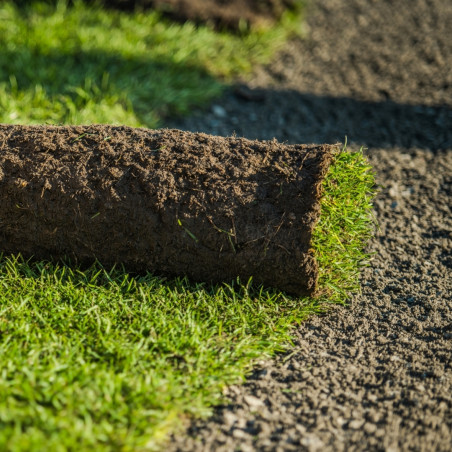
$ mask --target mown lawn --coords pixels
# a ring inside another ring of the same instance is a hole
[[[358,289],[358,269],[367,261],[361,247],[370,234],[369,210],[375,181],[361,153],[340,153],[325,183],[322,217],[313,240],[321,268],[321,283],[326,295],[319,300],[293,298],[279,292],[255,287],[248,281],[236,281],[219,286],[195,285],[183,279],[166,280],[149,274],[137,278],[120,269],[105,269],[98,263],[85,270],[70,265],[30,261],[12,255],[0,257],[0,450],[15,451],[104,451],[153,450],[162,445],[168,433],[180,427],[182,419],[190,415],[203,416],[222,399],[222,388],[243,378],[256,359],[266,358],[290,345],[290,329],[311,314],[324,310],[328,303],[345,303],[348,293]],[[11,2],[0,3],[0,123],[87,123],[100,122],[155,127],[164,116],[185,113],[217,96],[231,77],[245,73],[254,64],[267,60],[297,25],[293,17],[270,31],[244,35],[218,34],[207,28],[172,24],[153,13],[124,14],[88,8],[79,2],[71,9],[61,2],[55,7],[37,3],[20,12]]]

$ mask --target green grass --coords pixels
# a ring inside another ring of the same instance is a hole
[[[86,271],[69,265],[27,261],[15,256],[0,256],[0,451],[108,451],[153,450],[163,443],[168,433],[177,429],[182,418],[207,415],[212,406],[222,400],[222,388],[242,380],[255,361],[290,347],[290,330],[309,315],[326,310],[329,303],[344,303],[349,293],[358,290],[359,269],[368,259],[362,248],[371,231],[370,204],[374,188],[373,175],[361,153],[340,152],[324,182],[321,219],[312,239],[320,266],[320,287],[324,294],[319,300],[294,298],[245,283],[218,286],[194,285],[185,280],[166,280],[150,275],[135,278],[120,269],[104,270],[99,263]],[[62,1],[55,7],[37,3],[20,12],[10,1],[0,3],[0,123],[80,123],[101,122],[153,127],[166,115],[183,114],[217,96],[232,77],[245,73],[256,63],[266,61],[297,24],[293,18],[286,18],[279,27],[240,36],[214,32],[208,28],[170,24],[155,13],[125,14],[86,8],[81,2],[69,10]]]
[[[254,359],[269,356],[289,340],[287,334],[292,321],[301,320],[310,312],[316,312],[315,304],[309,300],[300,301],[269,291],[249,292],[245,286],[208,288],[201,285],[193,286],[182,280],[166,281],[150,276],[134,279],[122,271],[106,272],[97,266],[83,272],[64,266],[57,267],[42,263],[30,264],[10,257],[2,259],[0,265],[0,327],[1,335],[0,356],[3,364],[0,381],[0,450],[40,451],[45,443],[47,450],[120,450],[155,445],[183,414],[204,415],[211,404],[221,400],[221,389],[226,385],[240,380]]]
[[[363,154],[363,150],[356,152],[346,152],[346,144],[340,153],[336,154],[328,173],[323,182],[323,190],[324,194],[321,204],[321,216],[313,234],[312,241],[319,267],[319,286],[328,298],[328,303],[344,303],[348,294],[357,292],[360,286],[359,281],[360,270],[367,265],[370,257],[365,251],[366,244],[372,235],[375,220],[371,215],[372,203],[376,190],[374,173]]]
[[[156,127],[166,115],[185,114],[193,107],[203,105],[214,97],[219,95],[232,77],[248,72],[254,64],[266,62],[288,37],[300,28],[300,18],[294,15],[287,15],[279,25],[270,29],[241,34],[218,33],[207,27],[196,27],[189,23],[182,25],[166,21],[156,12],[140,12],[128,14],[116,11],[106,11],[98,7],[89,7],[78,1],[74,7],[67,7],[65,1],[60,1],[54,6],[32,1],[28,7],[18,8],[12,1],[0,1],[0,123],[69,123],[73,124],[110,123],[134,126]]]
[[[324,184],[325,193],[322,202],[322,218],[314,233],[314,246],[321,270],[320,285],[327,293],[318,300],[293,298],[281,293],[238,283],[213,287],[191,284],[185,280],[165,280],[153,276],[133,277],[120,270],[106,271],[98,264],[85,271],[69,266],[30,262],[12,256],[0,258],[0,359],[3,364],[0,375],[0,450],[17,451],[41,451],[44,444],[48,451],[83,450],[152,450],[162,443],[167,433],[176,429],[181,419],[188,415],[203,416],[209,413],[209,408],[222,400],[222,389],[227,385],[242,380],[255,361],[269,356],[290,346],[290,330],[310,314],[323,312],[329,303],[344,303],[349,292],[358,290],[358,270],[368,259],[362,248],[371,231],[372,220],[369,211],[374,184],[373,176],[361,152],[353,153],[343,152],[338,154]]]

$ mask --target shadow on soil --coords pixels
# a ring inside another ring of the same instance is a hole
[[[225,108],[224,118],[209,114],[199,112],[194,118],[180,119],[166,121],[165,125],[212,133],[229,134],[234,133],[252,139],[271,139],[275,137],[279,140],[294,143],[328,143],[343,142],[346,135],[349,143],[365,147],[388,148],[392,147],[429,149],[433,151],[452,148],[452,105],[435,106],[402,104],[389,100],[377,102],[364,101],[346,97],[337,97],[321,96],[290,90],[250,90],[244,87],[237,87],[215,103]]]
[[[176,63],[170,59],[158,61],[144,57],[138,58],[103,52],[88,52],[35,54],[28,48],[19,48],[12,51],[0,51],[0,86],[6,86],[6,91],[17,97],[42,91],[49,100],[61,102],[60,122],[72,122],[73,111],[85,109],[88,103],[96,104],[106,97],[110,97],[112,103],[132,112],[142,125],[152,128],[158,125],[221,135],[235,134],[253,139],[276,139],[293,143],[328,143],[343,142],[346,135],[350,144],[372,148],[416,148],[436,150],[452,148],[452,105],[440,105],[436,106],[403,104],[388,100],[373,102],[344,97],[321,96],[290,90],[250,90],[244,87],[233,88],[215,103],[223,107],[225,114],[216,116],[207,111],[198,110],[197,114],[184,118],[179,116],[190,112],[192,106],[201,104],[222,92],[221,83],[199,66]],[[8,95],[0,103],[3,110],[8,112]],[[0,122],[12,121],[0,111]],[[156,118],[166,118],[159,125]]]

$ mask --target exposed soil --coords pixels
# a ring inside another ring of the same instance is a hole
[[[315,294],[319,268],[312,252],[311,235],[320,213],[321,184],[331,162],[334,146],[283,145],[275,141],[263,142],[231,137],[225,138],[172,130],[153,130],[106,126],[30,126],[0,125],[0,251],[45,259],[66,257],[82,263],[98,260],[108,266],[119,263],[134,271],[146,270],[165,275],[185,275],[196,281],[229,282],[238,276],[245,282],[251,277],[258,283],[296,294]]]
[[[172,126],[223,135],[235,133],[251,138],[286,140],[290,142],[333,142],[347,135],[352,147],[365,146],[382,188],[375,204],[375,213],[380,227],[369,248],[376,254],[371,264],[362,274],[362,294],[353,297],[348,308],[336,307],[326,317],[316,317],[300,326],[294,334],[294,345],[291,352],[270,362],[262,362],[245,385],[229,388],[227,405],[217,408],[208,420],[192,422],[186,434],[173,437],[168,451],[378,451],[452,451],[452,70],[452,2],[445,0],[316,0],[308,18],[309,30],[307,39],[292,41],[270,66],[257,68],[251,80],[229,92],[207,112],[194,112],[190,118],[171,122]]]

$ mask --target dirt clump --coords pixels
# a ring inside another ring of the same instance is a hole
[[[332,158],[334,146],[283,145],[275,141],[263,142],[237,138],[225,138],[172,130],[154,130],[107,126],[20,126],[0,125],[0,251],[46,259],[68,257],[82,263],[96,259],[108,266],[119,263],[133,271],[147,270],[164,275],[185,275],[196,281],[221,282],[239,278],[246,282],[251,276],[256,283],[298,294],[313,294],[316,289],[318,266],[311,248],[312,231],[320,215],[321,184]]]

